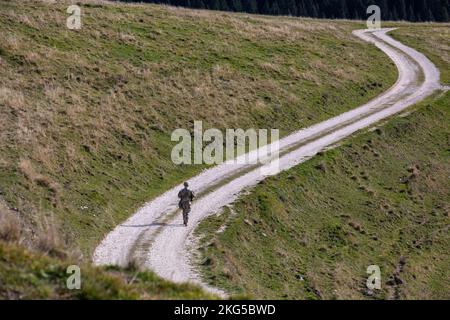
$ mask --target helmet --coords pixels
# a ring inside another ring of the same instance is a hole
[[[189,185],[188,182],[184,182],[183,186],[184,185],[186,187],[190,186]]]

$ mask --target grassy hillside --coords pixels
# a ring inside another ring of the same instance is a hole
[[[204,272],[211,283],[238,291],[244,290],[263,298],[365,298],[366,267],[372,264],[380,264],[385,282],[402,261],[407,261],[400,276],[404,283],[398,287],[384,285],[382,291],[375,295],[379,298],[449,298],[448,270],[450,237],[448,232],[450,191],[448,185],[448,177],[450,173],[449,150],[450,129],[448,125],[450,93],[435,100],[422,105],[418,111],[408,117],[395,119],[386,126],[351,140],[338,149],[330,151],[298,167],[260,184],[250,195],[245,196],[230,210],[204,223],[201,230],[213,230],[225,224],[229,227],[224,232],[214,235],[210,231],[204,241]]]
[[[101,2],[82,1],[82,30],[74,31],[66,29],[67,7],[72,1],[50,4],[43,1],[0,1],[0,28],[2,32],[0,51],[0,200],[22,217],[33,238],[36,229],[53,230],[69,247],[80,247],[87,260],[95,246],[107,232],[131,214],[144,202],[201,170],[201,166],[174,166],[170,160],[170,134],[174,128],[192,128],[194,120],[204,120],[204,128],[280,128],[283,134],[330,117],[363,103],[392,85],[396,77],[396,70],[383,53],[351,36],[351,30],[359,26],[351,23],[277,17],[267,17],[185,10],[153,5],[130,5]]]
[[[391,35],[401,41],[406,45],[411,46],[427,56],[441,71],[441,83],[450,87],[450,24],[408,24],[401,23],[392,25],[399,28],[390,33]]]
[[[203,273],[209,282],[236,292],[249,292],[259,298],[346,299],[380,298],[421,299],[448,299],[450,290],[449,254],[450,190],[448,182],[450,174],[450,129],[448,121],[450,117],[450,93],[446,92],[420,105],[417,111],[406,117],[396,118],[383,127],[348,140],[341,147],[327,152],[293,169],[265,181],[223,213],[204,222],[199,231],[203,236]],[[382,275],[382,290],[369,293],[365,285],[367,267],[374,264],[380,266]],[[222,233],[213,233],[224,225],[228,226]]]
[[[323,298],[449,298],[450,285],[447,280],[450,276],[446,267],[450,262],[448,251],[450,237],[448,232],[450,191],[448,186],[450,129],[448,124],[450,99],[448,92],[418,106],[419,111],[407,117],[393,120],[387,126],[347,141],[344,145],[262,184],[250,195],[243,197],[236,206],[217,217],[212,217],[199,228],[199,235],[203,236],[202,271],[209,282],[236,292],[251,292],[255,297],[316,299]],[[448,24],[419,24],[391,23],[385,27],[399,27],[390,34],[427,55],[440,69],[442,83],[448,85],[450,72],[449,63]],[[372,295],[365,287],[366,269],[369,264],[380,264],[383,278],[383,290]],[[391,285],[393,275],[404,283]],[[213,233],[225,227],[225,232]]]
[[[65,248],[59,240],[58,235],[49,230],[27,230],[22,221],[17,217],[17,213],[8,209],[5,203],[0,201],[0,300],[5,299],[217,299],[216,296],[206,293],[197,286],[186,284],[173,284],[160,278],[150,271],[142,271],[138,267],[131,265],[125,269],[113,267],[93,267],[88,263],[80,261],[80,256],[78,250]],[[80,266],[81,286],[80,290],[69,290],[66,284],[68,277],[67,268],[72,265]],[[34,233],[35,240],[31,242],[28,233]]]
[[[0,273],[1,277],[0,290],[0,299],[128,299],[213,299],[218,297],[204,293],[199,287],[188,285],[176,285],[161,279],[149,271],[140,272],[131,268],[124,270],[113,268],[97,268],[87,265],[80,265],[81,277],[81,290],[67,290],[66,281],[71,274],[67,274],[67,266],[74,264],[69,261],[56,258],[51,258],[47,255],[26,250],[22,246],[12,245],[0,242]]]

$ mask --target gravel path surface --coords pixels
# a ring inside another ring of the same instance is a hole
[[[198,196],[193,204],[188,227],[183,227],[181,214],[177,210],[177,193],[183,186],[177,186],[148,203],[125,222],[110,232],[96,249],[93,256],[94,263],[98,265],[117,265],[124,266],[133,261],[154,271],[162,277],[175,282],[191,282],[199,284],[209,291],[226,296],[222,290],[210,287],[203,283],[192,262],[192,250],[195,250],[195,240],[192,235],[193,231],[204,218],[219,211],[223,207],[235,201],[242,191],[253,186],[268,176],[262,169],[263,166],[231,163],[227,162],[207,170],[189,180],[193,190]],[[293,133],[279,141],[280,153],[279,165],[281,170],[286,170],[303,162],[320,151],[353,134],[403,110],[427,97],[440,87],[438,69],[422,54],[389,37],[386,33],[393,29],[381,29],[376,31],[362,30],[354,30],[354,35],[375,45],[389,56],[398,68],[399,76],[394,86],[384,93],[362,106],[320,123]],[[258,155],[255,151],[249,153],[250,158]]]

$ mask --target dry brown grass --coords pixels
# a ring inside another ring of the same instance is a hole
[[[31,250],[40,252],[45,254],[62,258],[66,258],[72,261],[80,261],[82,254],[78,249],[69,247],[61,238],[58,228],[58,224],[55,220],[53,214],[41,215],[36,226],[33,226],[22,217],[21,213],[8,207],[4,201],[0,198],[0,241],[23,246]]]
[[[46,254],[62,257],[67,257],[66,245],[61,239],[57,225],[54,217],[52,213],[48,215],[42,215],[37,228],[37,235],[35,241],[34,241],[36,249]]]
[[[245,38],[274,39],[284,38],[290,41],[299,41],[307,39],[307,33],[311,31],[343,31],[335,24],[308,18],[304,19],[283,17],[282,19],[276,17],[266,16],[258,16],[242,13],[231,15],[227,13],[204,10],[191,10],[179,7],[166,6],[167,10],[180,19],[187,19],[194,20],[199,18],[232,25],[237,33]]]
[[[303,19],[265,17],[181,9],[152,5],[110,3],[102,1],[82,1],[102,6],[83,6],[83,29],[73,33],[65,28],[67,1],[49,5],[38,1],[16,1],[6,3],[0,12],[0,24],[5,40],[0,45],[0,91],[2,170],[1,185],[9,202],[17,201],[20,211],[28,212],[33,219],[39,219],[37,212],[53,211],[59,220],[65,219],[66,233],[80,235],[77,240],[89,242],[81,245],[90,248],[116,223],[130,214],[135,206],[198,169],[174,167],[170,160],[170,132],[177,128],[191,128],[194,120],[203,120],[205,128],[281,128],[285,134],[357,105],[366,99],[356,92],[343,96],[339,90],[353,82],[363,86],[377,76],[359,52],[366,51],[367,46],[351,36],[352,25]],[[353,55],[345,64],[360,64],[362,69],[350,79],[334,68],[345,52]],[[328,114],[322,113],[323,103],[317,99],[324,92],[333,93],[333,103],[326,106]],[[387,69],[390,65],[381,53],[371,48],[369,56]],[[317,58],[317,51],[328,61],[317,69],[309,63]],[[92,212],[80,215],[80,206],[87,202]],[[328,46],[344,40],[350,48]],[[105,220],[107,205],[115,218]]]
[[[5,87],[0,87],[0,104],[2,104],[12,109],[17,110],[23,110],[25,107],[25,100],[23,94],[18,91]]]
[[[12,242],[21,244],[24,240],[22,229],[22,225],[17,212],[14,212],[8,208],[4,202],[0,200],[0,241]]]

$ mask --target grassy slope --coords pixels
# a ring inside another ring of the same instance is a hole
[[[214,285],[224,287],[236,292],[249,292],[258,298],[357,299],[369,297],[365,286],[367,265],[377,264],[382,268],[382,291],[375,291],[374,298],[450,299],[449,247],[450,191],[448,183],[450,172],[450,126],[450,92],[421,104],[416,112],[406,117],[396,118],[375,132],[369,132],[348,140],[340,147],[330,151],[278,176],[267,180],[237,202],[232,211],[227,209],[222,215],[208,219],[198,230],[203,236],[203,271],[206,279]],[[414,46],[411,38],[428,43],[428,47],[418,46],[440,66],[444,77],[449,74],[448,64],[443,59],[448,56],[448,48],[441,43],[443,29],[434,24],[431,34],[420,31],[415,27],[399,30],[395,36]],[[405,261],[399,277],[404,283],[396,286],[386,284]],[[224,224],[228,226],[222,234],[212,233]]]
[[[64,239],[72,246],[80,246],[88,259],[94,247],[106,233],[132,213],[142,203],[202,169],[198,166],[178,167],[170,162],[170,134],[175,127],[191,128],[194,120],[204,120],[205,127],[280,128],[286,133],[353,108],[384,90],[394,82],[397,73],[391,62],[379,51],[354,38],[350,32],[356,26],[350,23],[239,15],[186,10],[149,5],[99,4],[82,5],[83,28],[79,32],[65,29],[67,4],[47,4],[37,1],[0,1],[0,28],[2,32],[0,51],[0,196],[27,220],[32,230],[44,221],[57,226]]]
[[[0,299],[214,299],[215,297],[205,293],[198,287],[190,285],[176,285],[160,279],[151,272],[139,272],[132,269],[124,270],[109,268],[97,268],[87,265],[81,265],[81,290],[69,290],[66,286],[67,277],[70,276],[66,272],[68,266],[73,264],[68,261],[50,257],[39,253],[24,250],[22,246],[13,245],[0,242],[0,273],[1,277],[0,288]]]
[[[402,23],[398,24],[394,24],[392,25],[399,28],[391,32],[392,36],[400,40],[405,44],[414,48],[425,54],[441,71],[441,82],[445,85],[450,85],[450,34],[450,24],[419,24],[413,25],[409,24],[406,26]]]
[[[14,211],[10,210],[4,202],[0,201],[0,299],[160,299],[216,299],[217,297],[207,293],[197,286],[186,284],[173,284],[158,277],[150,271],[142,271],[131,264],[127,269],[112,267],[93,267],[88,263],[80,261],[79,252],[75,250],[69,250],[60,244],[59,240],[52,232],[40,230],[27,230]],[[79,265],[81,272],[81,290],[67,290],[66,282],[69,275],[66,271],[70,265]],[[30,231],[34,233],[38,241],[33,241],[27,236]]]

